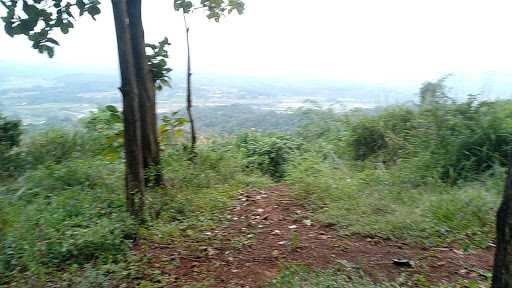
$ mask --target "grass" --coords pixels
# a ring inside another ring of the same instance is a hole
[[[499,203],[502,186],[503,169],[499,169],[481,181],[469,182],[454,187],[435,181],[420,186],[412,185],[402,171],[377,167],[360,169],[326,161],[314,155],[306,155],[297,159],[290,165],[287,181],[296,196],[315,212],[316,218],[322,222],[336,225],[339,230],[344,233],[396,239],[427,245],[443,245],[456,242],[467,248],[487,247],[494,236],[495,211]]]
[[[494,237],[495,214],[501,195],[504,176],[504,155],[512,143],[512,124],[507,120],[512,113],[512,103],[487,105],[469,102],[463,105],[449,104],[445,106],[415,109],[404,108],[387,110],[375,116],[331,118],[305,126],[294,135],[263,135],[247,133],[236,139],[199,145],[197,161],[191,162],[183,146],[173,139],[163,144],[162,163],[168,187],[149,189],[146,194],[147,225],[137,227],[125,213],[121,145],[111,145],[107,139],[118,132],[111,130],[77,129],[73,130],[53,129],[26,138],[20,146],[11,150],[1,166],[10,168],[0,173],[3,181],[0,187],[0,287],[103,287],[120,286],[127,283],[148,287],[164,280],[143,269],[146,260],[131,254],[131,246],[135,237],[152,242],[177,244],[192,239],[199,245],[210,240],[205,232],[213,229],[226,220],[225,213],[241,190],[248,188],[261,188],[284,179],[298,199],[313,211],[317,221],[332,224],[342,233],[403,240],[422,245],[458,245],[465,249],[487,247]],[[316,270],[290,264],[269,287],[402,287],[411,283],[420,287],[431,287],[419,276],[408,282],[374,283],[358,271],[348,269]],[[241,248],[248,239],[239,239],[232,244]]]
[[[244,169],[241,157],[228,142],[216,144],[205,144],[199,147],[199,156],[195,163],[186,160],[188,155],[172,150],[165,155],[163,163],[166,180],[173,186],[166,189],[152,191],[148,198],[148,210],[152,219],[151,224],[142,231],[144,237],[153,241],[164,243],[170,241],[174,243],[193,237],[197,240],[204,236],[204,232],[211,230],[217,225],[225,220],[224,213],[231,206],[234,199],[239,195],[240,191],[246,188],[261,188],[271,184],[270,179],[256,172],[248,171]]]
[[[79,134],[74,131],[63,131],[53,130],[30,138],[18,151],[16,155],[21,164],[16,170],[19,176],[2,183],[0,191],[0,287],[86,287],[117,287],[129,283],[136,284],[148,276],[143,267],[146,260],[132,254],[131,243],[136,237],[155,242],[176,242],[192,238],[200,240],[209,230],[222,222],[224,212],[244,187],[262,187],[271,183],[268,178],[247,170],[230,142],[201,145],[196,163],[189,162],[187,153],[177,145],[168,147],[162,158],[168,187],[148,190],[146,194],[147,222],[146,226],[136,226],[125,211],[122,161],[112,159],[100,153],[102,142],[96,135]],[[65,147],[66,153],[49,153],[51,147]]]
[[[388,283],[378,284],[374,283],[367,277],[359,271],[353,270],[340,266],[339,269],[325,270],[311,269],[305,266],[298,264],[289,264],[284,266],[282,271],[278,276],[265,286],[267,288],[329,288],[340,287],[363,288],[392,288],[401,287],[395,283]]]
[[[339,265],[338,267],[326,270],[314,269],[298,264],[288,264],[283,266],[281,273],[274,279],[267,284],[264,288],[337,288],[341,287],[352,288],[392,288],[409,287],[432,288],[460,288],[464,287],[469,288],[477,288],[483,284],[476,281],[462,281],[458,283],[447,286],[430,284],[422,275],[404,275],[395,281],[387,282],[374,282],[359,269],[352,266]]]

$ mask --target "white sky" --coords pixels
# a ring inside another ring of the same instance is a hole
[[[462,71],[470,73],[488,72],[512,73],[512,1],[508,0],[246,0],[246,13],[241,16],[234,15],[224,20],[219,24],[207,21],[202,14],[191,17],[192,57],[195,72],[210,72],[279,77],[306,77],[314,79],[331,79],[353,81],[391,82],[429,80],[445,73]],[[48,60],[31,49],[28,41],[21,37],[12,39],[0,32],[0,60],[44,63],[71,66],[79,72],[88,69],[117,69],[114,27],[109,0],[103,0],[103,13],[98,17],[98,21],[82,20],[70,34],[60,37],[62,47],[58,48],[54,59]],[[167,35],[173,44],[171,65],[177,70],[182,70],[185,62],[183,25],[181,15],[172,10],[172,0],[144,0],[144,20],[147,40],[154,43]]]

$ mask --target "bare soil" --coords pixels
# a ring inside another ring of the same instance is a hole
[[[183,287],[189,284],[199,282],[207,283],[208,287],[260,287],[277,276],[284,263],[300,263],[317,268],[330,268],[345,262],[361,267],[366,274],[376,281],[392,280],[405,273],[409,275],[420,274],[432,283],[452,283],[462,279],[481,279],[485,276],[483,271],[490,271],[492,267],[493,251],[489,249],[464,253],[454,247],[421,247],[397,241],[344,235],[340,231],[313,221],[311,216],[302,205],[292,198],[285,186],[277,186],[266,190],[249,190],[242,195],[227,216],[230,220],[227,224],[215,231],[204,231],[209,240],[197,242],[191,241],[173,245],[164,245],[153,243],[139,243],[137,250],[149,258],[151,263],[150,270],[158,272],[159,277],[168,281],[167,287]],[[393,259],[405,259],[413,262],[414,267],[401,267],[393,263]]]

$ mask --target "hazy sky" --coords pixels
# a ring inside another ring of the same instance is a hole
[[[276,77],[280,76],[334,79],[353,81],[369,81],[388,82],[428,80],[448,72],[512,72],[512,1],[508,0],[302,0],[245,0],[247,9],[243,16],[233,16],[225,19],[219,24],[205,20],[204,15],[196,15],[191,18],[193,64],[196,72],[213,72],[255,75]],[[103,0],[103,12],[96,22],[84,18],[70,34],[60,37],[62,46],[56,52],[56,56],[51,62],[31,49],[28,41],[21,37],[12,39],[0,32],[0,60],[31,62],[40,62],[71,66],[78,72],[85,69],[117,69],[114,27],[109,1]],[[167,35],[173,44],[171,62],[175,69],[182,70],[185,62],[183,24],[181,15],[172,10],[172,0],[144,0],[144,23],[148,42],[155,42]]]

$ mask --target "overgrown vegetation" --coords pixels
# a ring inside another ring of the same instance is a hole
[[[160,243],[175,243],[192,238],[198,240],[224,220],[224,212],[244,187],[262,187],[274,182],[286,182],[298,198],[313,211],[318,221],[335,225],[341,234],[355,234],[403,240],[424,245],[457,245],[465,249],[487,247],[494,238],[495,211],[501,195],[507,154],[512,143],[512,101],[482,102],[470,99],[462,103],[432,101],[418,106],[399,106],[369,111],[360,110],[342,114],[319,110],[299,111],[307,121],[294,133],[263,134],[253,131],[222,140],[207,139],[198,147],[196,160],[190,162],[190,151],[182,138],[181,122],[168,118],[160,132],[163,143],[162,164],[166,177],[166,187],[149,189],[146,196],[146,225],[134,224],[126,212],[123,191],[122,121],[119,111],[113,106],[105,107],[82,121],[79,129],[52,129],[22,138],[20,122],[0,118],[1,176],[3,180],[0,192],[0,286],[19,287],[40,286],[57,287],[108,287],[141,281],[145,272],[139,268],[144,260],[134,256],[131,251],[135,239],[146,239]],[[300,266],[290,266],[268,287],[338,287],[350,282],[351,287],[402,287],[403,283],[374,284],[361,274],[346,274],[344,270],[314,271]]]
[[[275,181],[279,181],[283,179],[285,175],[285,168],[293,154],[299,150],[301,146],[301,142],[289,136],[274,134],[268,134],[264,135],[248,132],[240,135],[237,141],[240,152],[245,161],[248,168],[254,168],[258,170],[262,173],[269,176]]]
[[[300,265],[286,265],[280,275],[266,286],[268,288],[314,288],[342,287],[365,288],[383,288],[400,287],[399,284],[393,283],[375,284],[370,280],[360,271],[353,271],[344,267],[340,266],[339,269],[325,271],[317,270],[313,270],[299,264]]]
[[[388,288],[411,287],[437,288],[452,287],[458,288],[467,287],[473,288],[481,287],[479,282],[473,281],[461,281],[448,286],[429,283],[422,275],[405,275],[392,282],[379,283],[371,280],[362,272],[360,268],[356,267],[349,263],[344,263],[333,269],[326,270],[312,269],[299,264],[291,264],[283,266],[283,271],[279,274],[277,278],[268,283],[265,287],[270,288],[324,288],[339,287],[362,288]]]
[[[390,107],[372,114],[360,111],[341,116],[336,123],[344,128],[321,137],[302,137],[309,147],[288,166],[287,180],[299,198],[313,209],[320,220],[334,224],[345,233],[353,233],[421,242],[432,245],[456,242],[467,247],[486,247],[494,238],[495,211],[501,195],[507,156],[512,140],[512,127],[509,120],[512,115],[512,102],[506,101],[490,102],[478,102],[474,98],[462,103],[438,103],[409,107]],[[318,154],[316,146],[322,146],[322,152]]]
[[[0,191],[0,285],[12,287],[58,287],[110,287],[128,283],[136,283],[143,273],[138,267],[140,260],[131,256],[131,245],[136,238],[143,237],[164,242],[197,235],[212,227],[222,219],[223,210],[228,207],[240,189],[266,185],[270,182],[258,173],[245,170],[242,160],[234,146],[228,142],[202,145],[196,163],[188,162],[188,150],[180,147],[179,141],[170,141],[167,145],[168,151],[163,158],[164,168],[169,172],[168,187],[147,191],[147,225],[136,226],[126,212],[122,183],[123,168],[120,145],[114,145],[119,138],[117,112],[108,107],[92,115],[83,123],[86,129],[70,130],[54,129],[23,139],[19,146],[11,148],[10,154],[16,161],[1,163],[11,171],[15,171],[2,185]]]
[[[21,128],[21,121],[10,120],[0,114],[0,180],[5,174],[9,174],[12,172],[8,167],[7,163],[12,160],[11,153],[13,148],[19,145],[20,138],[22,133]]]

